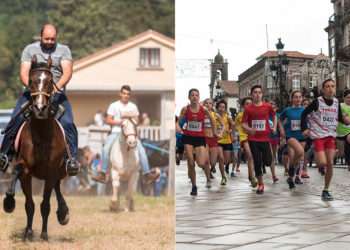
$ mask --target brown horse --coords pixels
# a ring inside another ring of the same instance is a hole
[[[66,143],[61,129],[52,112],[51,97],[55,87],[50,70],[52,61],[50,56],[47,63],[42,63],[38,64],[35,55],[32,59],[32,66],[29,75],[29,89],[31,94],[31,98],[29,108],[30,112],[28,118],[21,131],[16,158],[14,161],[14,167],[12,175],[12,182],[4,200],[4,210],[9,213],[13,211],[15,207],[15,203],[14,194],[16,182],[19,178],[25,198],[25,208],[27,216],[27,225],[24,232],[24,239],[32,240],[33,234],[32,226],[35,207],[32,196],[32,176],[33,176],[45,181],[43,200],[40,207],[42,218],[42,231],[40,237],[44,240],[48,240],[47,226],[50,209],[50,199],[53,188],[55,191],[58,204],[57,215],[57,219],[61,225],[66,225],[69,220],[69,210],[63,197],[60,190],[60,181],[67,175],[64,160],[66,152]]]

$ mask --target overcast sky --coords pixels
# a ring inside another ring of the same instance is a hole
[[[275,45],[280,36],[285,46],[284,50],[295,50],[309,54],[318,54],[321,50],[328,55],[328,45],[327,34],[324,30],[333,11],[333,7],[330,0],[251,0],[247,1],[237,0],[176,0],[176,47],[177,69],[176,92],[176,107],[177,113],[180,108],[187,103],[187,92],[190,87],[196,87],[200,89],[202,98],[208,97],[209,93],[208,85],[210,81],[209,76],[208,59],[214,58],[219,48],[222,55],[229,61],[229,80],[237,80],[239,74],[251,66],[256,62],[256,58],[267,50],[267,40],[270,50],[275,50]],[[268,41],[266,33],[266,24],[268,32]]]

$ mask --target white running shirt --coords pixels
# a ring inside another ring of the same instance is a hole
[[[318,111],[314,112],[309,115],[310,135],[311,139],[315,139],[324,138],[330,136],[336,138],[336,130],[338,122],[338,115],[339,109],[338,111],[339,104],[337,98],[333,98],[333,104],[330,106],[327,105],[322,97],[318,97]]]

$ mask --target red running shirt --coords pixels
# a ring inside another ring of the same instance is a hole
[[[187,125],[185,131],[184,129],[184,134],[189,136],[200,137],[204,137],[204,128],[205,112],[203,106],[200,106],[199,111],[195,113],[191,111],[190,106],[189,107],[188,105],[185,113],[185,117]]]
[[[251,141],[270,141],[269,134],[270,136],[271,129],[268,121],[270,116],[271,117],[275,118],[275,113],[272,108],[272,106],[268,103],[263,102],[262,105],[258,106],[254,104],[249,105],[245,108],[242,120],[242,123],[246,123],[248,124],[250,128],[254,128],[257,132],[253,135],[248,135],[248,140]]]

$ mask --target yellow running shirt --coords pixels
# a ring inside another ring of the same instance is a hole
[[[239,112],[236,117],[235,122],[236,128],[239,133],[239,136],[240,142],[244,142],[244,141],[248,140],[248,135],[242,126],[242,124],[243,112]]]
[[[229,120],[228,115],[226,112],[221,119],[224,126],[223,130],[223,134],[222,138],[218,140],[218,143],[221,144],[230,144],[232,143],[231,134],[229,131],[230,127],[229,126]]]

